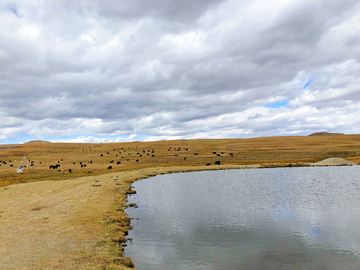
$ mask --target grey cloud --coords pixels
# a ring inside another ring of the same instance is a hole
[[[133,134],[138,133],[156,136],[169,136],[174,133],[183,137],[190,137],[196,134],[220,134],[215,131],[227,130],[229,136],[236,136],[230,130],[245,130],[251,134],[277,134],[294,130],[310,130],[305,121],[293,122],[291,116],[269,119],[266,114],[255,112],[247,117],[243,122],[220,120],[220,116],[235,114],[240,115],[264,105],[272,98],[281,97],[289,99],[288,114],[303,106],[312,106],[326,113],[326,108],[337,108],[350,115],[354,111],[346,111],[345,106],[356,105],[359,99],[358,78],[360,48],[356,43],[356,35],[337,27],[360,14],[360,7],[357,1],[304,1],[282,7],[281,11],[271,10],[277,14],[265,14],[266,18],[251,17],[244,25],[242,9],[249,6],[249,1],[162,1],[158,0],[116,1],[47,1],[34,7],[20,0],[16,4],[19,18],[0,12],[0,16],[13,27],[13,32],[0,28],[0,94],[0,121],[10,117],[39,123],[38,129],[44,128],[43,119],[57,122],[59,126],[49,125],[55,130],[61,130],[61,125],[72,132],[82,132],[79,128],[71,127],[71,119],[83,119],[87,121],[101,119],[102,124],[95,128],[84,128],[84,132]],[[316,81],[306,90],[318,92],[315,98],[306,95],[302,85],[313,77]],[[326,98],[329,88],[344,88],[344,94]],[[344,40],[338,40],[334,32],[344,35]],[[33,34],[25,27],[33,27],[38,33]],[[251,1],[259,6],[264,2],[260,1]],[[228,12],[221,14],[222,7]],[[304,115],[312,114],[304,110]]]
[[[96,1],[91,1],[89,6],[95,6],[95,11],[96,9],[100,15],[107,17],[116,17],[122,19],[134,19],[144,17],[150,17],[163,18],[172,21],[180,21],[185,22],[193,21],[199,18],[206,10],[223,1],[224,0],[193,0],[173,1],[151,0],[136,0],[130,1],[122,0],[118,1],[110,0],[105,0],[100,3]]]

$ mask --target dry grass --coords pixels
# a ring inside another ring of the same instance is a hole
[[[127,194],[132,194],[131,183],[137,180],[160,174],[188,171],[218,169],[236,169],[249,167],[301,166],[332,157],[338,157],[360,163],[360,135],[333,135],[327,136],[256,138],[243,140],[191,140],[96,144],[33,143],[20,145],[18,148],[0,149],[0,162],[5,161],[6,165],[2,163],[0,169],[0,230],[8,233],[0,235],[0,242],[6,244],[0,246],[0,269],[128,269],[132,264],[130,259],[122,257],[127,233],[131,227],[130,220],[123,211],[126,206]],[[24,152],[34,165],[22,173],[15,173]],[[60,164],[60,171],[49,169],[50,165]],[[81,169],[80,162],[87,165]],[[221,165],[214,165],[216,161],[220,161]],[[107,166],[113,166],[110,171]],[[19,184],[33,182],[29,184]]]
[[[0,187],[12,184],[48,180],[58,180],[93,175],[98,175],[115,171],[120,172],[155,167],[184,166],[201,166],[209,163],[214,166],[215,160],[227,165],[270,164],[301,163],[315,162],[332,157],[346,158],[359,164],[360,160],[360,135],[334,135],[332,136],[279,137],[244,139],[202,140],[190,140],[147,142],[92,144],[37,143],[21,144],[19,148],[5,149],[0,149],[0,161],[6,161],[6,165],[1,163],[0,170],[1,179]],[[21,174],[15,172],[24,152],[34,165],[28,170]],[[49,165],[55,165],[60,164],[60,171],[49,169]],[[87,166],[82,168],[78,162],[82,162]],[[107,170],[108,166],[112,166],[112,170]],[[71,175],[67,169],[72,169]],[[214,151],[221,156],[213,154]],[[122,163],[117,165],[118,160]],[[115,163],[110,163],[111,159]]]

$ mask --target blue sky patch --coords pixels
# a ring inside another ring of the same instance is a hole
[[[288,102],[290,101],[288,100],[284,100],[282,101],[270,103],[265,104],[265,107],[268,108],[275,108],[286,107]]]
[[[147,135],[145,134],[137,134],[136,139],[137,140],[142,141],[150,136]]]
[[[13,13],[18,17],[19,17],[16,5],[14,4],[8,4],[7,7],[7,9],[11,11]]]
[[[308,80],[304,86],[304,89],[307,89],[310,84],[315,80],[311,79],[309,80]]]
[[[13,144],[19,144],[27,142],[33,140],[40,140],[53,142],[57,142],[70,141],[76,139],[80,137],[84,137],[85,139],[84,143],[87,143],[86,140],[87,137],[91,137],[95,139],[104,139],[107,141],[111,142],[115,142],[117,138],[123,138],[125,143],[127,141],[143,141],[150,136],[143,134],[136,134],[136,137],[132,138],[129,140],[129,135],[123,135],[109,136],[111,135],[103,136],[99,136],[91,134],[78,134],[69,136],[57,137],[53,137],[35,138],[34,136],[25,134],[20,134],[15,137],[14,137],[8,139],[0,140],[0,145]],[[93,142],[88,142],[91,143]]]
[[[31,135],[23,134],[19,134],[14,137],[12,137],[8,139],[0,140],[0,144],[17,144],[25,142],[32,140],[34,140],[34,137]]]

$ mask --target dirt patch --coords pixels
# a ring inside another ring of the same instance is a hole
[[[342,158],[330,158],[314,163],[310,163],[310,165],[315,166],[332,166],[349,165],[357,165],[356,163]]]

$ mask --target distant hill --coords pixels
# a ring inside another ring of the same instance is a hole
[[[49,143],[51,142],[40,140],[32,140],[27,142],[26,143],[26,144],[31,143]]]
[[[320,132],[316,132],[318,133],[313,133],[307,136],[326,136],[341,135],[346,135],[342,133],[336,133]]]

